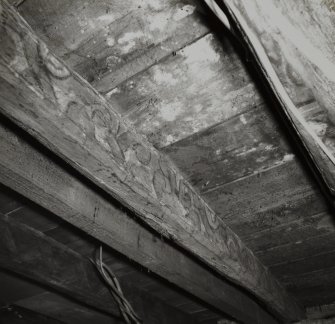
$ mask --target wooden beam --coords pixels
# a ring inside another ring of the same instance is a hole
[[[117,306],[106,286],[102,281],[97,271],[90,261],[62,244],[48,237],[42,233],[12,220],[8,220],[4,215],[0,215],[0,267],[45,285],[78,301],[104,312],[119,317],[119,312]],[[125,295],[128,300],[145,323],[152,324],[158,321],[162,323],[196,323],[190,316],[166,304],[124,281],[120,281]]]
[[[0,309],[0,319],[1,323],[14,324],[42,324],[46,323],[55,324],[63,324],[65,323],[57,320],[57,319],[45,316],[40,313],[21,307],[14,305],[4,307]]]
[[[84,258],[70,249],[39,232],[17,222],[7,220],[5,216],[0,214],[0,243],[1,247],[0,256],[0,266],[1,268],[23,276],[36,282],[47,286],[97,309],[115,316],[119,316],[119,311],[108,290],[101,281],[94,267],[89,260]]]
[[[70,169],[63,164],[40,151],[41,147],[34,145],[25,135],[5,126],[0,121],[0,151],[4,153],[0,155],[0,182],[4,184],[74,225],[150,270],[215,308],[243,322],[250,323],[275,323],[277,322],[250,297],[194,260],[166,241],[162,241],[160,236],[152,232],[134,220],[129,213],[117,207],[110,198],[98,193],[92,186],[79,177]]]
[[[300,148],[317,179],[324,189],[333,207],[335,203],[335,173],[334,140],[331,135],[335,124],[334,104],[335,96],[335,57],[330,45],[334,40],[334,27],[331,18],[333,8],[328,1],[316,4],[309,0],[305,0],[294,4],[290,1],[283,0],[278,2],[273,0],[268,1],[254,0],[250,1],[236,0],[222,0],[236,36],[250,51],[254,57],[259,70],[263,76],[267,85],[279,104],[279,110],[292,134],[294,139],[299,143]],[[318,105],[319,122],[314,122],[308,112],[303,114],[297,103],[297,95],[302,86],[310,88]]]
[[[301,317],[302,311],[269,272],[231,230],[222,222],[182,176],[168,158],[160,153],[142,138],[114,112],[112,106],[81,78],[70,70],[50,52],[44,43],[36,37],[20,16],[5,3],[1,3],[2,45],[0,52],[0,107],[2,112],[30,133],[46,146],[65,160],[80,172],[127,207],[150,226],[200,258],[219,273],[249,290],[279,314],[287,319],[295,319]]]

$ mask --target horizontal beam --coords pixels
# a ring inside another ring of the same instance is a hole
[[[0,182],[74,225],[160,276],[215,308],[243,322],[250,323],[275,323],[277,322],[250,297],[210,271],[166,241],[162,241],[160,236],[143,227],[125,211],[117,207],[109,198],[100,194],[68,168],[40,150],[42,148],[28,140],[27,136],[10,127],[6,127],[0,122],[0,153]]]
[[[119,311],[109,291],[102,281],[97,271],[90,261],[62,244],[27,226],[8,219],[0,214],[0,268],[8,270],[39,283],[55,289],[57,291],[80,302],[104,312],[119,317]],[[157,320],[179,323],[195,323],[190,316],[160,301],[152,296],[121,280],[120,282],[125,296],[145,323],[157,323]],[[159,312],[152,311],[159,308]]]
[[[105,99],[101,96],[80,77],[71,71],[51,53],[43,42],[39,40],[18,14],[5,3],[2,3],[2,46],[0,50],[0,111],[29,132],[41,142],[88,178],[131,210],[151,227],[172,240],[201,259],[218,272],[254,294],[280,315],[288,319],[298,319],[303,314],[301,310],[269,272],[240,240],[217,216],[182,176],[170,160],[155,149],[141,137],[115,113]]]

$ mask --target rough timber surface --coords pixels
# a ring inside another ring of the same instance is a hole
[[[202,16],[199,10],[199,1],[180,0],[142,0],[138,1],[126,0],[99,1],[95,0],[84,2],[77,0],[72,1],[60,0],[49,2],[38,0],[32,0],[21,5],[19,9],[32,27],[43,40],[52,39],[51,50],[66,61],[77,72],[93,84],[100,92],[107,92],[132,75],[145,69],[149,66],[208,32],[208,27],[203,22]]]
[[[219,310],[242,321],[257,323],[258,319],[269,317],[251,298],[216,276],[209,270],[165,241],[161,236],[149,231],[134,220],[131,214],[119,207],[89,185],[63,165],[41,152],[40,147],[34,145],[23,136],[2,125],[0,129],[1,151],[7,153],[0,156],[1,172],[1,182],[74,225],[78,227],[117,251],[190,294]],[[7,203],[0,206],[5,206],[6,216],[45,231],[46,235],[68,246],[81,253],[85,250],[85,256],[94,250],[95,246],[80,243],[80,238],[69,231],[65,230],[59,222],[39,215],[39,210],[33,209],[35,216],[27,218],[24,212],[27,208],[21,203],[22,199],[15,199],[10,194],[0,195],[0,201]],[[113,260],[113,269],[120,276],[121,272]]]
[[[242,1],[224,0],[223,2],[235,28],[253,57],[271,92],[280,104],[280,111],[291,132],[293,139],[299,143],[301,150],[316,176],[317,180],[323,185],[332,204],[335,196],[335,161],[333,157],[333,140],[328,141],[323,138],[325,133],[313,128],[313,124],[306,120],[296,108],[294,98],[282,85],[288,76],[296,82],[287,87],[294,93],[296,88],[295,83],[303,84],[311,89],[316,100],[328,118],[325,126],[326,131],[334,126],[334,113],[333,109],[335,80],[335,60],[327,48],[328,42],[319,32],[318,27],[325,33],[329,32],[328,19],[318,21],[307,0],[292,17],[292,11],[279,2],[269,1],[265,3],[257,0],[246,2]],[[303,27],[306,22],[310,23],[310,28]],[[319,25],[315,26],[311,21],[317,21]]]
[[[148,140],[158,147],[163,147],[197,190],[205,194],[213,209],[245,240],[247,245],[258,253],[264,250],[265,260],[270,264],[281,258],[279,272],[284,275],[291,272],[290,261],[302,271],[305,264],[307,272],[318,268],[321,263],[311,262],[307,259],[297,260],[300,254],[309,256],[312,261],[319,257],[303,242],[309,237],[324,246],[329,236],[323,234],[333,231],[331,220],[335,217],[330,213],[317,187],[294,155],[295,149],[272,112],[272,105],[264,101],[262,92],[257,89],[257,80],[250,76],[242,61],[246,58],[242,52],[242,60],[236,54],[235,49],[222,31],[208,34],[207,26],[202,18],[197,4],[183,1],[148,1],[140,8],[131,5],[132,1],[90,2],[84,5],[79,1],[53,1],[47,8],[44,1],[29,0],[18,8],[37,33],[55,51],[62,49],[63,44],[73,42],[73,52],[66,50],[58,53],[75,69],[106,94],[108,99],[119,112],[125,115]],[[279,56],[280,49],[274,44],[270,57],[291,97],[304,115],[310,125],[331,150],[333,141],[333,127],[324,109],[315,101],[313,90],[304,84],[294,68]],[[294,25],[299,23],[306,36],[319,46],[327,38],[328,44],[334,44],[334,33],[329,32],[333,27],[334,8],[331,1],[314,2],[305,0],[300,2],[278,1],[278,5],[297,18],[290,21]],[[178,44],[174,46],[174,36],[170,37],[150,28],[153,19],[172,16],[186,5],[195,6],[195,10],[177,23],[172,23],[173,19],[169,19],[168,24],[174,32]],[[310,289],[308,300],[317,303],[316,292]],[[259,203],[248,194],[248,190],[256,193]],[[127,33],[145,30],[145,36]],[[330,45],[326,51],[329,59],[333,54]],[[254,121],[260,118],[263,127],[258,127]],[[143,19],[143,12],[149,12],[148,20]],[[113,39],[115,43],[110,49],[107,43]],[[284,251],[292,247],[294,251],[289,255]],[[131,20],[136,22],[133,27],[126,24]],[[334,298],[334,293],[328,292],[328,299]],[[121,48],[132,47],[128,53]],[[109,28],[107,18],[113,20]],[[96,21],[92,31],[91,20]],[[114,21],[111,13],[119,19]],[[230,136],[229,127],[234,130]],[[163,37],[168,37],[164,45]]]
[[[164,235],[172,238],[180,245],[187,249],[216,270],[251,291],[282,315],[292,319],[301,316],[299,307],[289,297],[278,283],[230,229],[226,227],[204,201],[184,179],[167,157],[157,151],[141,138],[121,119],[98,93],[54,56],[49,51],[47,47],[8,5],[2,4],[1,9],[2,36],[5,46],[1,50],[1,70],[2,74],[0,107],[2,112],[35,136],[40,141],[63,158],[87,177],[122,202],[152,227]]]

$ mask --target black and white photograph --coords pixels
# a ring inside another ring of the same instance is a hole
[[[335,0],[0,0],[0,324],[335,324]]]

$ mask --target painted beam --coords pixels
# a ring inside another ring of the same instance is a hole
[[[135,132],[92,87],[79,76],[73,72],[51,53],[47,47],[33,32],[21,17],[6,2],[2,2],[0,7],[1,19],[1,41],[3,45],[0,50],[0,111],[31,134],[47,147],[108,193],[127,207],[151,227],[172,240],[199,258],[218,272],[254,294],[280,315],[288,319],[296,319],[302,317],[302,311],[270,273],[232,231],[221,221],[204,201],[187,182],[169,159],[155,149]]]
[[[248,295],[225,280],[212,273],[209,269],[185,254],[166,240],[162,240],[161,236],[141,225],[126,211],[113,202],[110,198],[97,192],[96,188],[89,184],[58,160],[45,153],[44,148],[28,139],[26,134],[5,126],[1,121],[0,126],[0,155],[0,182],[57,215],[136,262],[187,292],[222,312],[245,323],[269,323],[274,324],[278,322],[272,317]]]
[[[257,66],[271,92],[279,104],[279,111],[300,148],[317,179],[322,186],[333,207],[335,202],[335,178],[334,137],[331,135],[335,126],[335,113],[334,109],[335,91],[335,56],[331,45],[335,40],[334,36],[335,24],[332,17],[334,8],[329,1],[323,1],[319,4],[306,0],[295,3],[285,0],[276,1],[272,0],[268,1],[256,0],[249,1],[239,0],[221,0],[231,23],[231,29],[237,37],[253,55]],[[311,115],[302,112],[297,102],[297,95],[302,85],[311,89],[318,107],[318,120],[314,121]]]

